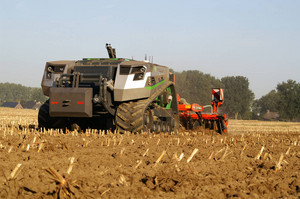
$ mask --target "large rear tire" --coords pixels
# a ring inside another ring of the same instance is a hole
[[[156,103],[156,98],[164,93],[167,88],[171,88],[170,89],[172,93],[172,97],[175,101],[176,97],[176,94],[174,86],[174,83],[170,81],[166,81],[166,82],[162,84],[153,92],[149,98],[135,101],[125,102],[119,105],[116,112],[115,117],[115,122],[117,130],[120,132],[130,131],[135,133],[143,131],[152,131],[156,132],[162,130],[159,126],[164,121],[168,120],[170,126],[175,130],[179,128],[173,120],[178,120],[178,109],[176,101],[172,102],[171,108],[166,108],[165,106]],[[170,117],[172,119],[166,119]],[[174,126],[172,125],[174,122]]]
[[[134,132],[147,131],[151,129],[153,125],[153,118],[152,111],[148,108],[146,108],[147,104],[146,104],[145,100],[139,100],[141,101],[124,103],[119,106],[116,113],[116,119],[117,129],[121,132],[127,131]]]
[[[129,131],[135,133],[142,132],[140,131],[149,132],[147,131],[156,132],[170,132],[179,128],[176,124],[175,118],[170,118],[169,120],[165,121],[158,119],[154,120],[154,111],[148,106],[147,100],[141,100],[136,102],[127,102],[120,105],[117,110],[115,119],[116,123],[116,128],[121,132]]]

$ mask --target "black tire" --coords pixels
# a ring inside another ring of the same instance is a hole
[[[210,128],[216,132],[218,132],[218,122],[216,121],[212,121],[212,128]]]
[[[216,127],[215,128],[217,133],[222,134],[222,129],[220,121],[218,121],[220,120],[216,121]]]
[[[148,108],[146,108],[147,104],[146,104],[145,100],[139,100],[141,101],[124,103],[120,105],[119,106],[116,113],[116,126],[120,133],[121,132],[129,131],[132,132],[138,132],[151,130],[153,123],[153,118],[151,110]]]
[[[126,102],[123,103],[118,106],[115,116],[115,121],[116,129],[120,132],[129,131],[134,133],[138,132],[145,131],[155,129],[157,133],[160,129],[153,127],[154,124],[153,119],[153,115],[151,108],[156,110],[156,107],[150,105],[155,101],[156,97],[161,95],[165,90],[165,89],[169,87],[174,90],[174,83],[170,81],[166,81],[165,83],[161,84],[159,88],[155,89],[155,91],[149,98],[142,100]],[[172,119],[178,118],[178,108],[175,103],[172,109],[176,113]],[[155,123],[160,125],[161,121],[156,121]],[[174,99],[176,98],[174,93]]]
[[[200,122],[197,120],[193,122],[192,129],[194,130],[200,128],[201,126]]]
[[[219,132],[221,134],[222,134],[226,135],[227,133],[227,128],[225,123],[227,122],[222,118],[223,119],[218,120]]]
[[[208,129],[209,128],[210,129],[211,128],[210,121],[209,120],[205,120],[204,123],[205,128]]]
[[[65,118],[58,118],[50,117],[49,112],[49,100],[48,100],[40,107],[38,115],[38,124],[39,128],[43,128],[47,129],[54,128],[63,128],[68,127],[67,123]]]

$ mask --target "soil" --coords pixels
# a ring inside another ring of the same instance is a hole
[[[268,126],[268,121],[255,127],[256,121],[230,121],[229,131],[229,135],[221,135],[200,129],[196,131],[181,131],[177,133],[167,134],[142,133],[138,134],[127,133],[123,134],[92,130],[82,133],[76,131],[64,133],[56,130],[42,131],[35,130],[37,111],[8,109],[0,108],[0,198],[7,198],[300,198],[300,129],[285,123],[280,123],[281,127],[269,128],[265,130],[264,126]]]

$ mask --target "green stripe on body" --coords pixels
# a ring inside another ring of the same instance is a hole
[[[151,90],[152,90],[166,81],[167,80],[164,80],[152,86],[146,87],[144,88]]]

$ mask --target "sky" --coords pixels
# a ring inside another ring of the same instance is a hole
[[[197,0],[154,0],[150,1],[138,0],[54,0],[50,1],[32,0],[0,0],[0,82],[20,83],[26,86],[39,87],[41,82],[44,68],[46,61],[65,60],[79,60],[85,57],[108,57],[104,44],[109,41],[117,51],[117,57],[132,58],[139,60],[144,60],[146,54],[153,57],[154,63],[165,65],[179,72],[185,70],[198,70],[220,79],[226,76],[244,76],[248,78],[250,87],[257,99],[276,88],[277,84],[290,79],[300,82],[300,0],[215,0],[211,1]]]

